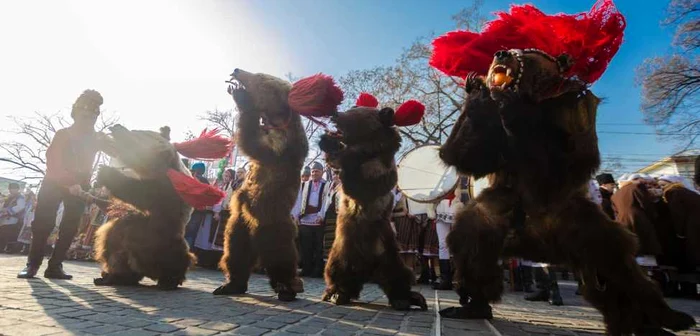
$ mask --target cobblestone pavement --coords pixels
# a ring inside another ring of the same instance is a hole
[[[396,312],[387,307],[387,300],[376,285],[368,284],[361,295],[361,303],[339,307],[318,300],[324,286],[322,279],[305,279],[305,292],[294,302],[284,303],[275,299],[264,276],[256,275],[252,277],[248,294],[235,297],[214,296],[210,293],[224,280],[221,272],[199,269],[191,272],[185,286],[177,291],[165,292],[155,289],[151,280],[144,280],[141,287],[95,287],[91,280],[99,274],[98,264],[90,262],[67,262],[64,268],[75,277],[70,281],[43,279],[43,267],[36,279],[28,280],[17,279],[16,274],[24,265],[26,256],[0,255],[0,335],[201,335],[285,335],[302,334],[325,335],[529,335],[582,335],[603,332],[600,314],[573,294],[576,285],[565,281],[562,285],[566,307],[552,307],[545,303],[527,303],[522,298],[522,293],[507,293],[502,303],[494,307],[495,318],[489,322],[481,320],[466,321],[439,319],[434,309],[457,305],[457,295],[451,291],[435,291],[427,287],[418,287],[429,302],[429,311]],[[700,301],[670,300],[671,305],[700,318]],[[683,334],[700,335],[698,329]]]

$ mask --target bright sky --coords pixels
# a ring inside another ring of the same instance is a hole
[[[198,132],[205,125],[196,118],[205,110],[231,108],[233,104],[224,82],[235,67],[282,76],[290,72],[299,77],[319,72],[340,76],[351,70],[391,64],[418,36],[449,31],[452,27],[451,15],[469,5],[469,1],[365,0],[266,0],[244,1],[223,0],[75,1],[0,1],[0,41],[3,50],[0,56],[0,116],[29,115],[36,111],[47,113],[62,111],[68,116],[72,102],[86,87],[100,91],[105,99],[104,110],[118,114],[123,125],[133,129],[156,129],[164,125],[171,126],[175,140],[181,140],[187,130]],[[653,133],[652,129],[643,125],[638,111],[640,90],[634,84],[635,69],[646,57],[663,54],[668,50],[673,32],[659,27],[667,1],[645,0],[617,0],[616,4],[628,21],[625,41],[606,74],[593,88],[598,95],[608,99],[598,112],[601,151],[604,157],[620,154],[632,170],[674,151],[674,144],[656,142],[656,136],[648,134],[611,134],[606,132]],[[587,11],[595,0],[533,0],[534,4],[547,13]],[[489,0],[484,8],[486,13],[507,8],[511,1]]]

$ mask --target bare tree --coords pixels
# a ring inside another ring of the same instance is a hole
[[[625,166],[624,166],[620,157],[608,157],[602,159],[602,162],[597,174],[604,173],[612,173],[613,175],[618,172],[624,171]]]
[[[60,114],[47,115],[36,112],[31,117],[11,117],[7,118],[15,127],[1,131],[13,140],[0,143],[0,161],[9,165],[9,169],[15,173],[19,173],[24,176],[23,180],[36,180],[44,177],[46,166],[46,152],[57,130],[70,126],[70,122]],[[102,132],[119,121],[115,115],[102,113],[98,119],[95,130]],[[94,165],[102,164],[107,161],[107,156],[99,154]]]
[[[698,113],[700,104],[700,57],[697,52],[700,45],[700,0],[672,0],[668,8],[667,19],[662,22],[663,25],[676,27],[676,32],[672,47],[672,54],[667,56],[648,58],[638,69],[638,81],[642,86],[642,110],[646,123],[654,126],[659,134],[664,138],[678,140],[687,147],[693,145],[700,134],[700,117]]]
[[[235,109],[227,110],[222,110],[214,109],[216,110],[205,111],[203,115],[198,118],[204,121],[209,125],[215,127],[220,130],[224,132],[225,135],[229,137],[233,137],[234,133],[234,116],[236,113]]]
[[[399,130],[404,139],[408,140],[401,152],[416,146],[441,143],[447,138],[452,127],[460,113],[465,96],[462,81],[457,78],[445,76],[428,64],[431,53],[430,43],[435,36],[431,35],[416,40],[409,48],[405,49],[393,66],[376,67],[371,69],[352,71],[340,78],[339,82],[345,91],[347,99],[346,104],[351,105],[361,92],[371,93],[379,100],[381,105],[395,108],[407,100],[414,99],[421,101],[426,107],[425,117],[419,124],[409,127],[403,127]],[[481,10],[483,0],[474,0],[472,4],[452,17],[456,28],[463,29],[476,30],[485,22]]]

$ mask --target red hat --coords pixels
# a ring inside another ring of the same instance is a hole
[[[430,61],[430,65],[450,76],[466,77],[471,71],[483,76],[487,74],[495,52],[505,49],[519,49],[527,51],[535,51],[556,57],[565,53],[573,58],[574,64],[568,69],[563,69],[563,76],[569,78],[575,77],[588,84],[595,82],[603,73],[620,46],[626,24],[623,16],[616,8],[611,0],[598,0],[589,13],[547,15],[531,5],[512,5],[510,13],[500,12],[496,13],[498,18],[487,23],[481,33],[465,31],[453,31],[437,38],[433,42],[433,53]]]

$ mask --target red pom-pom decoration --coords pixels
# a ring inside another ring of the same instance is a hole
[[[415,100],[410,100],[405,102],[400,106],[399,106],[394,115],[394,124],[398,126],[411,126],[419,123],[423,117],[425,110],[425,106],[421,103]]]
[[[175,143],[173,144],[177,151],[184,156],[189,158],[203,160],[219,159],[227,156],[230,154],[233,147],[233,141],[217,134],[220,132],[217,128],[210,131],[204,129],[198,138],[180,143]]]
[[[575,64],[562,75],[569,77],[576,77],[590,85],[601,77],[613,57],[617,52],[623,40],[623,33],[626,26],[625,18],[616,8],[612,0],[598,0],[589,12],[570,15],[566,14],[548,15],[531,5],[511,6],[510,13],[498,12],[496,19],[487,23],[481,33],[465,31],[453,31],[437,38],[432,42],[433,48],[430,65],[450,76],[458,76],[464,78],[470,71],[485,76],[496,52],[505,49],[524,49],[533,48],[541,50],[554,57],[565,53],[573,58]]]
[[[362,107],[367,107],[376,108],[379,104],[377,98],[372,95],[368,93],[362,92],[356,101],[355,106]]]
[[[196,179],[183,173],[170,168],[167,173],[173,187],[184,202],[196,209],[202,209],[209,206],[213,206],[220,202],[225,196],[224,192],[217,188],[208,184],[202,183]]]
[[[294,83],[288,97],[289,106],[294,111],[305,117],[327,117],[331,116],[337,112],[337,108],[343,100],[343,92],[335,83],[332,77],[324,74],[318,74],[304,78]]]

